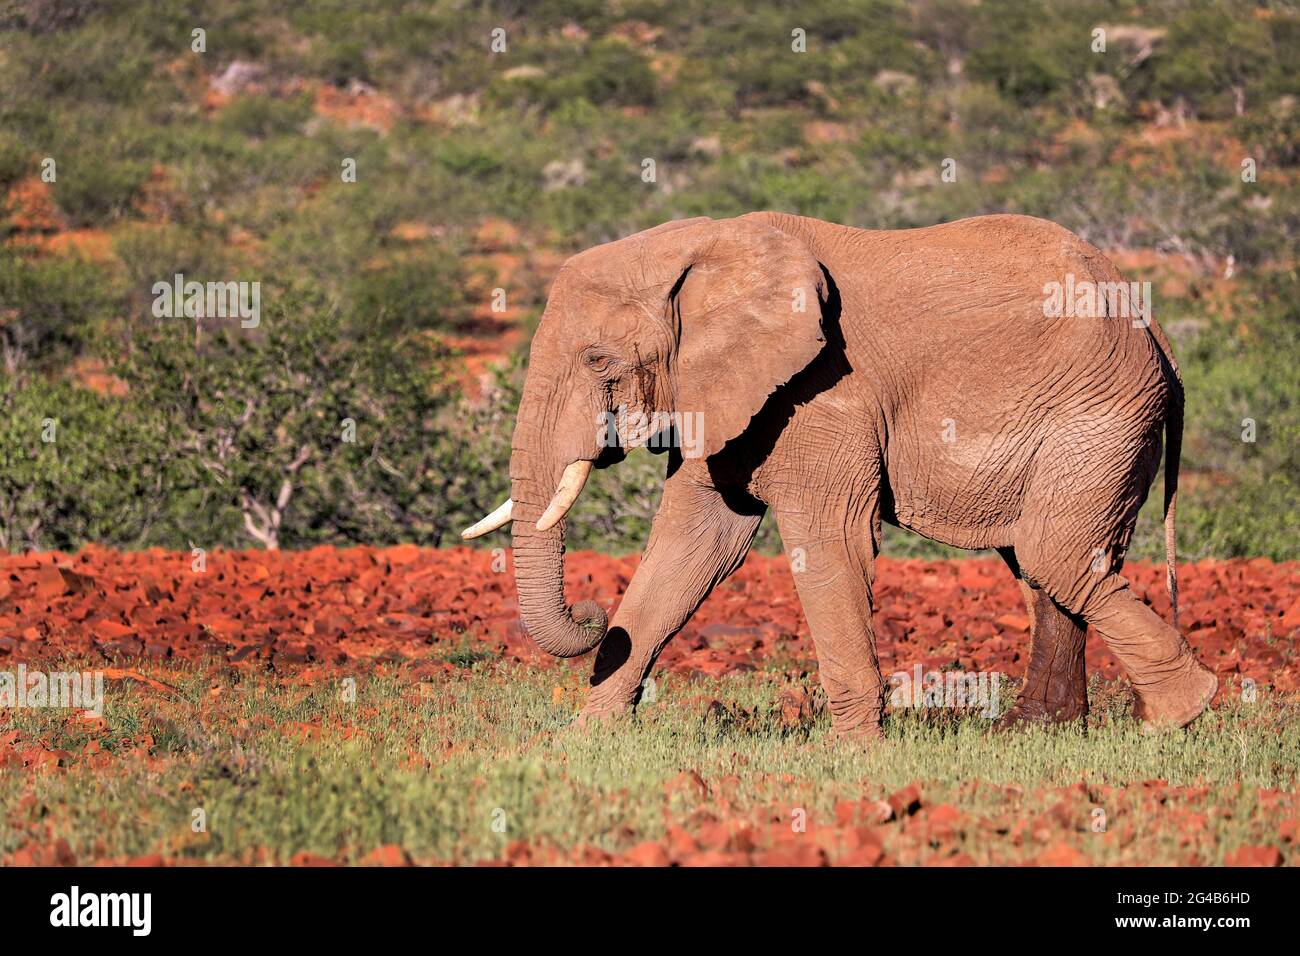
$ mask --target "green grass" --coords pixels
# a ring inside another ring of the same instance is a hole
[[[1182,863],[1193,850],[1201,862],[1220,863],[1236,846],[1279,843],[1277,824],[1285,809],[1260,798],[1259,789],[1295,790],[1300,757],[1300,706],[1289,698],[1227,703],[1183,733],[1144,736],[1126,713],[1123,690],[1095,684],[1093,713],[1088,729],[991,734],[987,720],[948,711],[895,713],[884,743],[868,748],[834,738],[825,714],[788,724],[776,703],[790,676],[764,671],[711,681],[660,676],[657,700],[630,717],[584,732],[570,726],[576,696],[574,671],[457,661],[456,674],[420,681],[407,669],[357,679],[355,702],[345,700],[341,674],[310,687],[264,676],[159,672],[178,687],[173,701],[132,682],[110,682],[105,727],[93,732],[77,719],[49,711],[8,712],[4,720],[20,733],[20,748],[37,739],[72,754],[67,770],[0,774],[0,859],[47,827],[67,840],[80,861],[153,853],[216,862],[285,862],[302,851],[352,863],[382,844],[400,844],[417,862],[494,860],[514,841],[568,848],[592,846],[615,852],[662,837],[670,824],[691,829],[710,816],[785,827],[796,807],[806,810],[812,826],[834,824],[836,801],[882,798],[910,783],[919,785],[926,807],[948,802],[975,821],[944,847],[985,863],[1027,858],[1038,849],[1032,836],[1015,846],[1009,832],[1065,802],[1068,826],[1051,838],[1076,844],[1093,862]],[[884,828],[885,847],[900,858],[934,849],[897,821]],[[1205,813],[1207,830],[1189,849],[1174,822],[1183,811]],[[1110,831],[1132,831],[1129,841],[1090,832],[1090,816],[1097,805],[1106,810]],[[709,783],[709,797],[671,783],[689,769]],[[1148,780],[1163,780],[1176,790],[1163,803],[1146,797]],[[319,738],[305,741],[291,731],[298,722],[322,727]],[[87,748],[93,740],[113,758],[96,770]],[[207,834],[190,831],[195,808],[207,813]]]

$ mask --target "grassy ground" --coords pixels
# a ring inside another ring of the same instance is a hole
[[[774,209],[866,228],[913,228],[986,213],[1020,213],[1053,219],[1107,252],[1130,281],[1150,281],[1156,317],[1170,337],[1188,388],[1179,521],[1184,556],[1296,558],[1300,420],[1300,343],[1300,144],[1296,73],[1300,17],[1295,4],[1208,0],[814,0],[679,0],[673,3],[365,1],[308,5],[252,0],[27,0],[0,4],[0,547],[15,549],[254,547],[252,502],[274,503],[288,473],[294,494],[277,527],[280,546],[459,542],[458,531],[503,500],[523,355],[561,262],[587,247],[673,219]],[[659,499],[665,460],[645,455],[592,476],[570,544],[614,554],[641,550]],[[259,281],[264,312],[256,334],[154,316],[153,284],[179,274],[198,282]],[[1159,490],[1142,515],[1131,555],[1161,558]],[[888,532],[887,552],[902,557],[954,554],[912,534]],[[431,336],[465,355],[444,367],[425,355]],[[507,380],[485,397],[480,375],[509,358]],[[427,376],[486,403],[465,411]],[[337,440],[340,419],[355,421],[357,442]],[[778,537],[768,521],[758,547],[774,553]],[[57,446],[42,430],[46,417],[58,418]],[[488,51],[498,29],[509,49]]]
[[[1186,733],[1144,737],[1126,713],[1130,698],[1124,686],[1094,684],[1090,726],[1084,731],[993,733],[986,718],[950,711],[895,712],[884,743],[867,749],[832,737],[813,674],[792,681],[788,671],[757,671],[712,681],[665,676],[637,717],[584,733],[568,727],[584,690],[578,671],[529,669],[463,654],[366,675],[308,669],[288,678],[243,671],[183,669],[111,672],[102,720],[50,710],[0,710],[0,766],[22,769],[0,774],[0,862],[119,861],[141,857],[179,862],[578,862],[793,863],[1121,863],[1168,864],[1295,860],[1300,805],[1295,794],[1300,755],[1300,707],[1295,699],[1264,696],[1246,704],[1237,690]]]

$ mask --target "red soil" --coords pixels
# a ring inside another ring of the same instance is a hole
[[[73,555],[54,553],[0,556],[0,657],[43,660],[63,655],[197,659],[214,656],[236,665],[290,669],[309,663],[413,659],[469,641],[484,642],[502,655],[538,663],[550,662],[521,632],[512,571],[493,572],[491,551],[456,548],[439,551],[400,546],[384,549],[323,547],[303,552],[220,552],[207,555],[205,572],[192,571],[190,555],[156,551],[119,553],[93,547]],[[1021,676],[1028,650],[1027,619],[1017,585],[997,559],[930,562],[882,559],[879,563],[876,623],[881,664],[886,673],[920,664],[927,669],[957,664],[962,668]],[[1300,666],[1295,653],[1300,620],[1300,564],[1260,560],[1203,561],[1180,569],[1181,626],[1202,660],[1224,677],[1239,675],[1287,693],[1300,689]],[[788,566],[782,557],[751,556],[744,568],[716,591],[664,653],[661,664],[676,672],[718,675],[759,665],[771,655],[811,662],[813,652]],[[637,565],[637,557],[616,558],[582,552],[568,556],[567,596],[614,607]],[[1125,572],[1138,594],[1164,617],[1170,612],[1161,567],[1130,563]],[[1118,665],[1099,639],[1088,643],[1088,672],[1118,677]]]
[[[314,682],[338,666],[422,658],[416,670],[455,670],[446,652],[472,641],[475,649],[555,667],[519,630],[512,573],[492,571],[493,552],[460,548],[441,551],[403,547],[209,554],[204,572],[192,571],[190,555],[154,551],[124,554],[91,547],[77,554],[0,555],[0,663],[71,655],[192,660],[213,656],[220,666],[271,668],[295,682]],[[992,787],[997,798],[983,811],[930,800],[920,780],[880,800],[871,795],[837,802],[832,819],[809,819],[806,833],[795,833],[787,805],[738,815],[732,804],[735,775],[706,779],[688,769],[665,786],[697,805],[688,825],[614,855],[589,845],[564,847],[537,840],[514,840],[494,863],[510,865],[569,863],[639,865],[973,865],[962,839],[979,834],[994,864],[1087,865],[1080,840],[1098,840],[1139,862],[1140,836],[1125,815],[1140,808],[1160,815],[1167,838],[1179,840],[1181,862],[1195,866],[1214,858],[1207,820],[1226,813],[1203,787],[1172,787],[1160,779],[1115,786]],[[879,564],[877,625],[881,663],[887,673],[917,665],[1022,673],[1027,652],[1027,621],[1018,588],[999,561],[987,559],[929,562],[882,560]],[[1296,640],[1300,629],[1300,562],[1204,561],[1181,568],[1182,623],[1200,657],[1223,677],[1249,677],[1288,693],[1297,690]],[[664,654],[663,666],[680,673],[724,674],[778,659],[788,668],[811,669],[813,655],[787,563],[780,557],[754,557],[710,598]],[[1230,865],[1280,865],[1300,838],[1295,795],[1259,789],[1260,806],[1270,808],[1260,844],[1241,845],[1225,861]],[[568,557],[568,598],[616,604],[638,561],[579,552]],[[54,774],[79,761],[107,767],[119,752],[101,752],[97,740],[77,756],[11,731],[0,734],[0,768]],[[81,862],[49,821],[27,824],[27,841],[0,865],[56,865]],[[1162,568],[1134,564],[1126,570],[1137,591],[1162,615],[1169,613]],[[457,862],[412,859],[405,849],[389,844],[356,857],[370,866]],[[573,709],[589,659],[569,662],[577,670],[555,686],[555,705]],[[117,863],[150,866],[192,863],[165,840],[154,853]],[[783,720],[799,724],[813,705],[801,691],[786,691],[779,700]],[[104,668],[107,679],[140,681],[166,697],[167,683],[119,663]],[[1114,678],[1119,670],[1100,640],[1091,640],[1088,671]],[[1089,832],[1095,806],[1105,806],[1117,823],[1102,834]],[[331,865],[348,859],[342,851],[336,859],[297,853],[294,865]],[[324,731],[318,725],[294,724],[288,731],[310,740]],[[721,702],[687,696],[683,706],[712,710]],[[131,751],[151,759],[152,737],[145,734]],[[992,786],[973,780],[962,786],[963,797]]]

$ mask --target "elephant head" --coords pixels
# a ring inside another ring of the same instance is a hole
[[[689,415],[699,426],[694,454],[707,458],[742,432],[772,392],[806,366],[824,346],[821,307],[824,278],[819,263],[802,241],[751,218],[716,221],[699,218],[672,222],[589,250],[568,260],[557,275],[535,337],[513,438],[510,500],[463,534],[472,538],[511,522],[521,618],[528,633],[547,652],[564,658],[588,653],[604,638],[606,613],[591,601],[566,608],[563,583],[565,517],[609,439],[611,414],[626,409],[617,419],[680,420]],[[625,448],[632,437],[616,432],[615,441]]]

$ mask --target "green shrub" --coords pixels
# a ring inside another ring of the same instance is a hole
[[[1264,21],[1244,15],[1236,4],[1221,1],[1197,3],[1171,23],[1168,34],[1153,58],[1152,90],[1166,101],[1182,101],[1196,115],[1223,118],[1235,115],[1239,102],[1244,107],[1277,61],[1269,29]]]
[[[656,79],[643,54],[621,40],[595,40],[580,58],[536,67],[537,74],[528,73],[516,78],[503,78],[492,86],[493,96],[504,103],[521,101],[535,103],[547,109],[553,109],[567,102],[582,100],[598,105],[651,106],[656,100]]]
[[[255,140],[264,140],[297,133],[311,114],[312,107],[309,96],[302,95],[286,98],[279,98],[257,94],[242,94],[234,98],[218,115],[218,124],[222,129]]]
[[[10,372],[28,364],[47,371],[65,365],[92,342],[113,310],[112,290],[104,274],[98,267],[74,258],[23,258],[13,247],[0,244],[0,345],[3,349],[3,361]]]
[[[421,255],[401,255],[374,268],[361,268],[351,283],[351,312],[360,322],[377,334],[396,335],[414,330],[446,328],[468,317],[468,304],[458,261],[440,249]]]
[[[110,398],[63,383],[37,379],[24,384],[11,375],[0,381],[0,549],[73,550],[90,541],[124,547],[139,547],[149,543],[171,502],[168,476],[172,461],[180,453],[161,421],[147,405]]]
[[[1210,321],[1189,345],[1179,351],[1187,393],[1188,434],[1184,446],[1184,468],[1203,475],[1180,500],[1179,514],[1189,555],[1225,557],[1260,555],[1288,561],[1300,556],[1295,530],[1300,524],[1300,373],[1294,357],[1300,354],[1300,278],[1292,271],[1263,278],[1249,287],[1256,305],[1247,323]]]
[[[293,293],[270,305],[254,331],[205,324],[201,345],[197,344],[192,321],[165,320],[137,335],[133,353],[121,370],[137,399],[164,415],[173,444],[187,452],[178,483],[209,502],[209,514],[175,516],[193,521],[176,529],[216,545],[260,543],[266,546],[304,547],[319,543],[414,541],[431,545],[450,543],[455,531],[490,507],[487,495],[497,489],[463,437],[454,395],[445,384],[446,354],[423,337],[395,338],[376,330],[362,338],[353,338],[354,325],[320,298]],[[239,540],[212,539],[232,526],[231,513],[239,517]]]
[[[15,133],[0,129],[0,192],[6,191],[14,182],[27,175],[34,173],[38,167],[32,152]]]
[[[137,160],[111,158],[96,149],[75,152],[68,160],[58,163],[58,181],[50,187],[56,202],[73,226],[101,226],[112,220],[122,218],[129,210],[150,172],[150,164]]]

